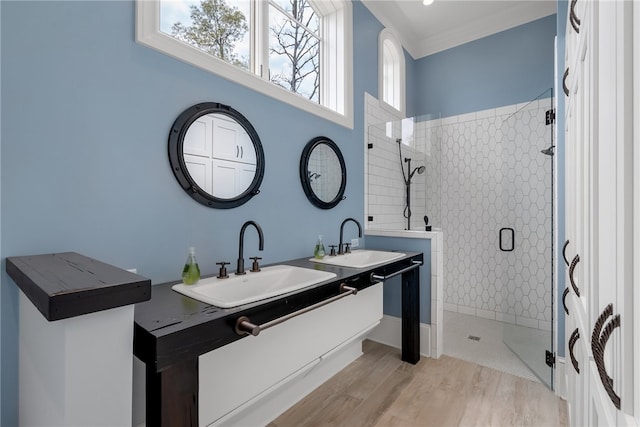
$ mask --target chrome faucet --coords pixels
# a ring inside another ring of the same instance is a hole
[[[340,255],[344,254],[343,247],[343,232],[345,224],[349,221],[353,221],[358,227],[358,233],[359,237],[362,237],[362,230],[361,225],[356,219],[352,218],[346,218],[342,223],[340,229],[340,237],[338,251],[338,255]]]
[[[255,222],[250,220],[250,221],[245,222],[241,228],[239,238],[239,254],[237,262],[237,268],[235,274],[238,275],[242,275],[246,274],[244,267],[243,251],[244,235],[245,231],[249,225],[253,225],[256,229],[258,233],[259,239],[259,250],[262,251],[264,247],[264,239],[262,230],[260,226]]]

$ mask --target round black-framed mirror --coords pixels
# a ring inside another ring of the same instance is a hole
[[[225,209],[237,207],[245,203],[260,192],[259,188],[263,179],[265,162],[263,149],[259,136],[251,124],[241,113],[227,105],[211,102],[204,102],[192,106],[181,113],[175,121],[170,130],[168,151],[172,170],[180,185],[188,195],[198,202],[208,207]]]
[[[310,202],[321,209],[329,209],[335,207],[344,197],[347,177],[346,166],[343,155],[333,140],[323,136],[313,138],[307,143],[301,155],[299,172],[303,189]]]

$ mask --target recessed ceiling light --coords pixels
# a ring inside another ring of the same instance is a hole
[[[432,4],[435,1],[433,0],[423,0],[423,5],[427,6]]]

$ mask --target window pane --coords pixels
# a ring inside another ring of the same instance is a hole
[[[250,14],[250,0],[160,0],[160,30],[165,33],[222,60],[241,67],[249,70],[250,52],[250,36],[249,32]]]
[[[386,40],[383,43],[383,93],[383,100],[388,104],[399,110],[400,108],[400,67],[396,49],[390,41]]]
[[[276,4],[288,13],[290,18],[292,18],[302,24],[317,35],[319,26],[319,18],[307,0],[270,0],[271,3]]]
[[[269,60],[270,80],[276,84],[313,101],[319,103],[320,40],[312,33],[308,31],[297,22],[290,19],[276,8],[270,5],[269,10]],[[292,3],[298,3],[301,8],[306,0],[292,0]]]

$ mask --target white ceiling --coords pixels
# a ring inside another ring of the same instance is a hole
[[[490,35],[556,13],[556,0],[501,0],[497,1],[475,0],[436,0],[430,6],[424,6],[421,0],[362,0],[362,2],[384,26],[393,30],[399,38],[404,48],[416,59]]]

